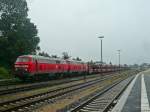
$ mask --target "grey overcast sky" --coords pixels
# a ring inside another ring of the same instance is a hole
[[[96,37],[104,35],[105,37],[103,40],[103,57],[105,62],[118,63],[117,50],[120,49],[122,50],[121,55],[121,64],[132,64],[137,63],[150,62],[150,0],[28,0],[29,10],[29,16],[33,22],[37,25],[39,32],[38,34],[41,40],[40,45],[42,51],[46,51],[50,54],[57,54],[59,57],[64,50],[74,57],[78,56],[86,61],[91,60],[100,60],[100,40]]]

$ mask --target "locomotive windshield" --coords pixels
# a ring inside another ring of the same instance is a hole
[[[19,57],[16,62],[29,62],[29,58],[25,57]]]

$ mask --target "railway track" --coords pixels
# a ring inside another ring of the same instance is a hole
[[[131,77],[130,77],[124,80],[122,80],[112,85],[107,87],[102,91],[97,92],[95,95],[89,98],[85,98],[89,100],[85,100],[82,102],[78,103],[78,105],[67,110],[70,112],[108,112],[116,103],[118,98],[125,89],[129,84],[132,80],[134,76],[133,76]]]
[[[86,83],[78,84],[62,88],[61,88],[54,90],[49,91],[45,93],[38,94],[27,97],[16,99],[16,100],[0,102],[0,110],[1,112],[14,111],[18,110],[21,111],[29,111],[30,109],[43,104],[46,102],[47,102],[51,103],[60,98],[66,97],[65,96],[65,95],[72,92],[73,93],[86,89],[96,84],[98,84],[107,79],[108,79],[112,78],[110,76],[108,77],[103,79],[99,79],[92,81],[90,81]],[[114,77],[118,77],[118,75],[116,76],[111,76]]]
[[[44,82],[42,82],[27,84],[14,85],[10,86],[11,85],[7,86],[0,86],[0,96],[3,95],[14,93],[22,92],[23,91],[27,91],[35,89],[39,89],[44,87],[48,87],[50,86],[62,84],[71,82],[81,80],[83,79],[83,75],[82,77],[74,78],[70,78],[58,80],[57,81],[55,80]],[[96,79],[97,75],[89,75],[85,77],[87,78],[86,79],[94,78],[95,77]],[[105,76],[112,74],[110,73],[105,73]]]
[[[6,86],[15,85],[22,83],[23,82],[18,79],[14,78],[11,79],[1,79],[0,82],[0,87]]]
[[[76,81],[83,80],[83,75],[82,77],[74,78],[69,78],[62,80],[64,79],[60,80],[56,80],[58,81],[54,80],[45,82],[41,82],[28,84],[15,85],[11,86],[6,86],[0,87],[0,95],[4,95],[14,93],[25,91],[34,90],[32,89],[37,89],[45,87],[49,87],[50,86],[62,84],[71,82]],[[97,75],[92,75],[94,76],[90,75],[85,77],[87,78],[85,79],[95,78],[100,76]],[[107,77],[107,74],[106,75]]]

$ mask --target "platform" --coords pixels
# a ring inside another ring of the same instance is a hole
[[[150,108],[149,104],[150,100],[150,70],[148,70],[143,72],[142,72],[136,75],[135,77],[127,88],[122,95],[118,101],[118,102],[113,109],[112,112],[150,112]]]

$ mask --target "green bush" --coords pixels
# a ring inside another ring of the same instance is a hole
[[[0,67],[0,79],[6,79],[14,77],[13,76],[9,74],[8,70],[2,67]]]

